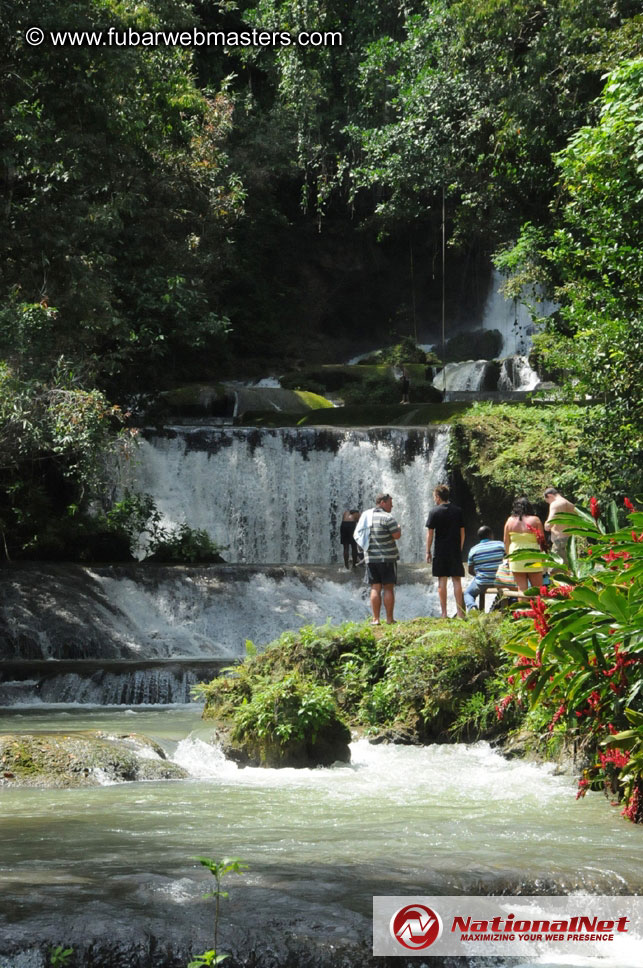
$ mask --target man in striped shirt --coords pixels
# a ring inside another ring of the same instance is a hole
[[[493,532],[489,526],[481,526],[477,533],[478,543],[469,550],[468,559],[468,570],[474,576],[472,581],[464,592],[464,600],[467,612],[478,608],[477,599],[481,592],[485,591],[487,587],[494,584],[496,572],[504,557],[504,542],[493,540]]]
[[[364,552],[367,579],[371,585],[370,600],[374,625],[380,625],[380,614],[382,602],[385,608],[387,624],[394,623],[395,586],[397,577],[397,561],[399,557],[396,542],[401,537],[401,529],[391,513],[393,499],[389,493],[377,494],[373,512],[364,512],[372,516],[369,533],[368,545]]]

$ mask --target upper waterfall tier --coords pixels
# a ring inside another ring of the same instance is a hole
[[[269,563],[327,563],[341,560],[340,525],[343,509],[371,507],[378,491],[389,491],[395,500],[393,512],[403,531],[398,545],[402,562],[424,561],[425,523],[434,486],[444,481],[449,432],[443,428],[415,429],[380,428],[361,430],[327,428],[267,429],[177,427],[143,433],[137,462],[123,477],[123,485],[152,495],[166,525],[188,524],[193,528],[204,529],[226,550],[222,553],[228,562]]]

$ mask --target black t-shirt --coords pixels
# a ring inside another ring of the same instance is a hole
[[[464,526],[463,514],[458,506],[450,503],[446,503],[437,506],[430,511],[426,524],[427,528],[435,529],[435,557],[452,556],[461,556],[461,530]]]

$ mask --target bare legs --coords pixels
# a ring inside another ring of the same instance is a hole
[[[539,588],[542,584],[543,580],[543,572],[534,572],[514,572],[513,576],[520,591],[524,592],[528,589],[530,582],[533,587]]]
[[[371,585],[370,600],[374,624],[379,624],[381,607],[382,603],[384,604],[387,624],[393,624],[394,620],[393,616],[395,599],[395,586],[392,584],[383,584],[379,583]]]
[[[460,577],[456,576],[451,578],[453,584],[454,596],[456,601],[457,611],[457,616],[460,618],[464,617],[465,613],[463,593]],[[438,593],[441,610],[441,618],[448,618],[447,609],[447,587],[448,577],[438,577]]]

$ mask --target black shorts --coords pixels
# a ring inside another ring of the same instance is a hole
[[[464,577],[464,569],[462,560],[457,556],[448,556],[433,557],[432,562],[432,575],[435,577]]]
[[[354,540],[354,533],[356,526],[356,522],[341,522],[340,527],[340,541],[343,545],[347,545],[351,546],[357,543]]]
[[[397,561],[369,561],[366,565],[366,579],[371,585],[376,584],[396,584],[397,580]]]

